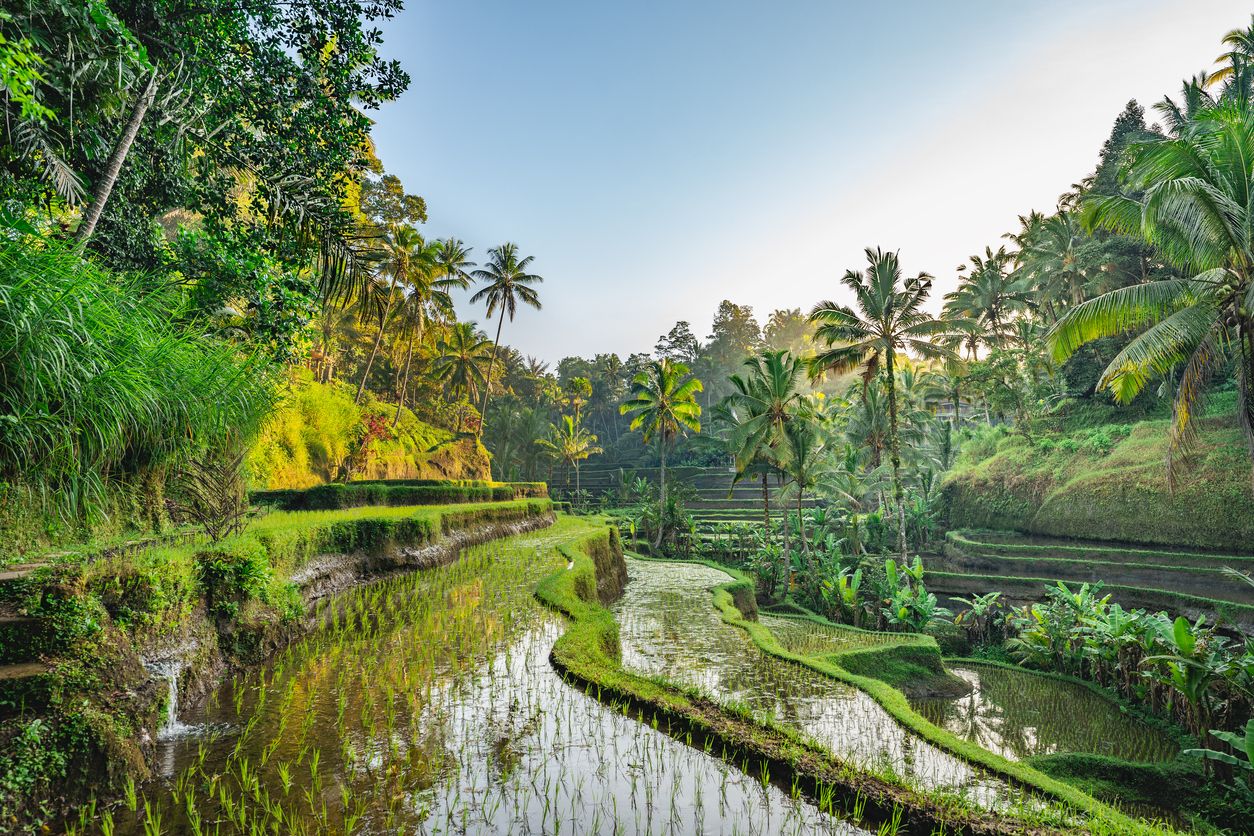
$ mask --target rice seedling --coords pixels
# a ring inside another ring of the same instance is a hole
[[[549,650],[565,626],[532,597],[536,581],[566,564],[555,546],[588,535],[588,523],[564,519],[546,531],[470,549],[451,566],[385,580],[336,596],[319,610],[322,627],[277,655],[269,665],[229,681],[190,718],[207,731],[203,737],[163,740],[175,768],[164,784],[147,786],[144,811],[120,822],[121,833],[146,833],[149,820],[181,832],[247,833],[392,832],[677,832],[785,832],[834,833],[863,832],[808,802],[798,787],[776,786],[765,764],[757,775],[734,769],[715,756],[712,739],[691,747],[692,729],[672,729],[657,716],[645,716],[627,703],[606,705],[564,682],[548,662]]]

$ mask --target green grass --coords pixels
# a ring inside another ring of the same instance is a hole
[[[859,688],[872,697],[902,725],[934,745],[994,774],[1042,792],[1093,817],[1093,824],[1110,832],[1129,833],[1157,832],[1158,828],[1131,818],[1071,786],[1027,765],[1005,759],[930,723],[914,711],[901,691],[881,679],[849,671],[831,658],[816,658],[789,652],[767,627],[746,618],[735,602],[735,591],[748,581],[742,577],[714,589],[715,603],[726,622],[744,629],[760,649],[777,657],[795,662]]]
[[[326,484],[304,489],[284,489],[252,492],[250,500],[258,504],[270,504],[285,510],[321,510],[368,506],[407,506],[506,501],[523,498],[547,497],[547,486],[544,482],[504,483],[477,480],[398,480],[394,481],[370,481]]]
[[[1032,830],[1043,822],[990,821],[990,814],[971,808],[967,802],[941,801],[902,785],[899,778],[860,772],[836,761],[826,752],[769,719],[739,716],[734,710],[714,705],[693,690],[626,672],[617,660],[618,628],[611,613],[587,593],[594,585],[595,567],[591,559],[575,549],[566,552],[572,568],[545,578],[537,587],[538,598],[572,618],[572,624],[554,646],[551,659],[566,676],[603,700],[614,701],[646,715],[661,716],[762,758],[807,786],[852,789],[884,813],[896,807],[913,810],[911,823],[934,827],[942,820],[949,829],[978,821],[991,830]],[[853,674],[827,661],[788,652],[765,626],[746,619],[736,602],[752,607],[753,583],[745,574],[709,563],[729,574],[730,581],[714,590],[714,602],[725,621],[747,631],[760,649],[781,658],[801,664],[863,689],[908,728],[933,743],[996,774],[1042,792],[1088,817],[1082,828],[1095,833],[1163,833],[1164,829],[1136,820],[1078,790],[1035,769],[1000,758],[929,723],[912,710],[901,692],[879,679]]]
[[[368,392],[362,404],[354,404],[354,388],[342,382],[318,383],[305,371],[297,371],[287,393],[265,425],[246,460],[251,486],[258,489],[307,488],[333,480],[366,416],[381,415],[390,426],[396,414],[395,406],[378,401]],[[489,473],[488,453],[476,439],[427,424],[406,408],[388,437],[376,441],[363,477],[374,479],[420,478],[449,479],[485,479]]]
[[[1128,542],[1192,549],[1248,550],[1254,539],[1254,515],[1234,513],[1236,509],[1254,507],[1250,462],[1241,432],[1232,418],[1220,417],[1198,420],[1199,436],[1194,455],[1174,493],[1168,487],[1165,467],[1168,421],[1152,420],[1042,435],[1034,447],[1018,436],[1005,436],[993,443],[971,442],[942,486],[949,527],[1014,530],[1044,535]]]
[[[1112,599],[1126,607],[1136,607],[1177,613],[1188,608],[1207,615],[1222,625],[1254,625],[1254,606],[1162,589],[1110,583],[1103,583],[1102,592],[1112,594]],[[1043,596],[1043,586],[1054,586],[1059,582],[1057,578],[1032,577],[937,571],[928,571],[929,587],[938,592],[964,595],[974,592],[1002,591],[1014,597],[1035,599]],[[1073,586],[1079,582],[1063,581]]]

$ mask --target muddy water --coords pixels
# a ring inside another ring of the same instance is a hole
[[[554,547],[577,529],[577,523],[561,519],[554,528],[477,549],[452,565],[342,593],[324,611],[325,627],[260,670],[225,684],[205,706],[180,718],[186,730],[161,744],[167,779],[146,787],[133,812],[117,810],[118,833],[144,833],[145,819],[163,833],[726,833],[864,833],[785,792],[606,706],[561,681],[547,660],[550,648],[565,626],[531,596],[536,580],[566,564]]]
[[[1018,760],[1037,755],[1073,752],[1101,754],[1134,761],[1153,762],[1172,760],[1178,753],[1178,746],[1164,733],[1122,712],[1119,706],[1079,684],[989,665],[954,665],[950,670],[974,685],[970,695],[948,700],[917,700],[913,706],[930,721],[1007,758]]]
[[[893,772],[921,788],[950,790],[988,806],[1007,803],[1015,793],[1005,784],[981,773],[902,728],[879,704],[859,690],[811,670],[760,652],[743,630],[724,623],[712,605],[710,588],[728,582],[727,574],[699,564],[666,563],[628,559],[630,582],[614,609],[619,624],[624,667],[646,675],[656,675],[697,688],[721,702],[739,704],[791,726],[843,758],[865,768]]]

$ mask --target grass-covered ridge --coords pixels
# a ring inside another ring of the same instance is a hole
[[[1254,506],[1248,454],[1240,429],[1231,418],[1212,417],[1197,420],[1198,434],[1193,457],[1173,493],[1166,474],[1169,420],[1160,419],[1076,429],[1041,435],[1031,445],[1019,435],[975,441],[966,446],[943,486],[946,519],[950,527],[1014,530],[1044,535],[1162,545],[1184,549],[1248,551],[1254,540],[1254,514],[1238,512]]]
[[[354,403],[353,387],[345,383],[318,383],[304,374],[297,374],[291,387],[269,419],[249,453],[246,464],[253,489],[307,488],[333,481],[357,438],[365,418],[378,415],[390,426],[395,418],[396,423],[386,436],[373,442],[371,457],[358,479],[486,479],[490,472],[487,452],[475,438],[426,424],[405,407],[400,410],[398,419],[396,407],[367,395],[360,405]]]
[[[1060,832],[1065,827],[1046,810],[1034,821],[1010,820],[950,798],[938,798],[905,786],[899,779],[855,769],[781,724],[722,706],[693,690],[626,672],[618,660],[618,625],[595,593],[597,564],[581,544],[563,548],[571,567],[546,578],[536,587],[539,599],[570,617],[573,623],[553,647],[552,659],[563,675],[600,699],[638,714],[642,720],[664,723],[672,732],[714,739],[740,756],[792,777],[795,786],[827,801],[833,811],[862,798],[869,821],[899,815],[907,831],[932,832],[942,821],[946,832],[1002,833],[1017,832]],[[1162,829],[1132,819],[1068,785],[1022,765],[1006,761],[926,723],[912,711],[900,692],[879,680],[853,675],[831,664],[788,653],[765,627],[744,617],[736,602],[752,608],[753,586],[748,578],[740,575],[714,591],[714,602],[728,622],[748,630],[759,647],[780,657],[809,666],[866,690],[909,728],[921,734],[923,725],[936,736],[922,735],[966,759],[1058,799],[1066,807],[1084,812],[1086,830],[1097,833],[1159,833]],[[595,533],[586,544],[612,535]]]
[[[508,483],[482,480],[414,480],[382,480],[327,484],[305,489],[283,489],[252,492],[251,499],[254,503],[274,505],[285,510],[323,510],[367,506],[401,506],[510,501],[514,499],[547,497],[547,485],[542,482]]]
[[[223,671],[259,660],[308,628],[308,594],[322,594],[328,570],[339,585],[355,583],[382,573],[415,568],[455,556],[457,543],[550,524],[553,516],[547,498],[503,502],[420,507],[351,508],[342,510],[268,513],[253,520],[241,534],[217,542],[158,547],[94,558],[85,553],[63,553],[27,577],[0,584],[0,608],[48,626],[29,650],[37,675],[20,679],[0,678],[0,820],[44,815],[30,806],[54,796],[68,800],[120,786],[127,776],[146,776],[144,740],[155,735],[162,721],[166,687],[152,679],[141,662],[184,652],[181,691],[199,693]]]

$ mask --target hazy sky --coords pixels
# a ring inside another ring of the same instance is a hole
[[[905,270],[933,272],[939,295],[954,286],[956,265],[1017,226],[1017,214],[1052,208],[1059,193],[1095,168],[1099,148],[1128,98],[1148,106],[1214,61],[1224,32],[1250,22],[1250,6],[1228,0],[1109,0],[896,2],[695,0],[627,3],[500,0],[408,0],[405,12],[385,27],[388,54],[401,60],[413,80],[408,93],[376,114],[378,151],[386,167],[429,202],[428,236],[464,238],[480,261],[489,246],[515,240],[543,277],[543,311],[521,310],[502,341],[552,362],[571,354],[646,351],[677,320],[686,319],[703,338],[721,298],[752,306],[761,321],[776,307],[810,308],[820,298],[843,297],[836,281],[846,268],[862,268],[866,245],[899,249]],[[460,315],[482,321],[483,312],[462,302]]]

